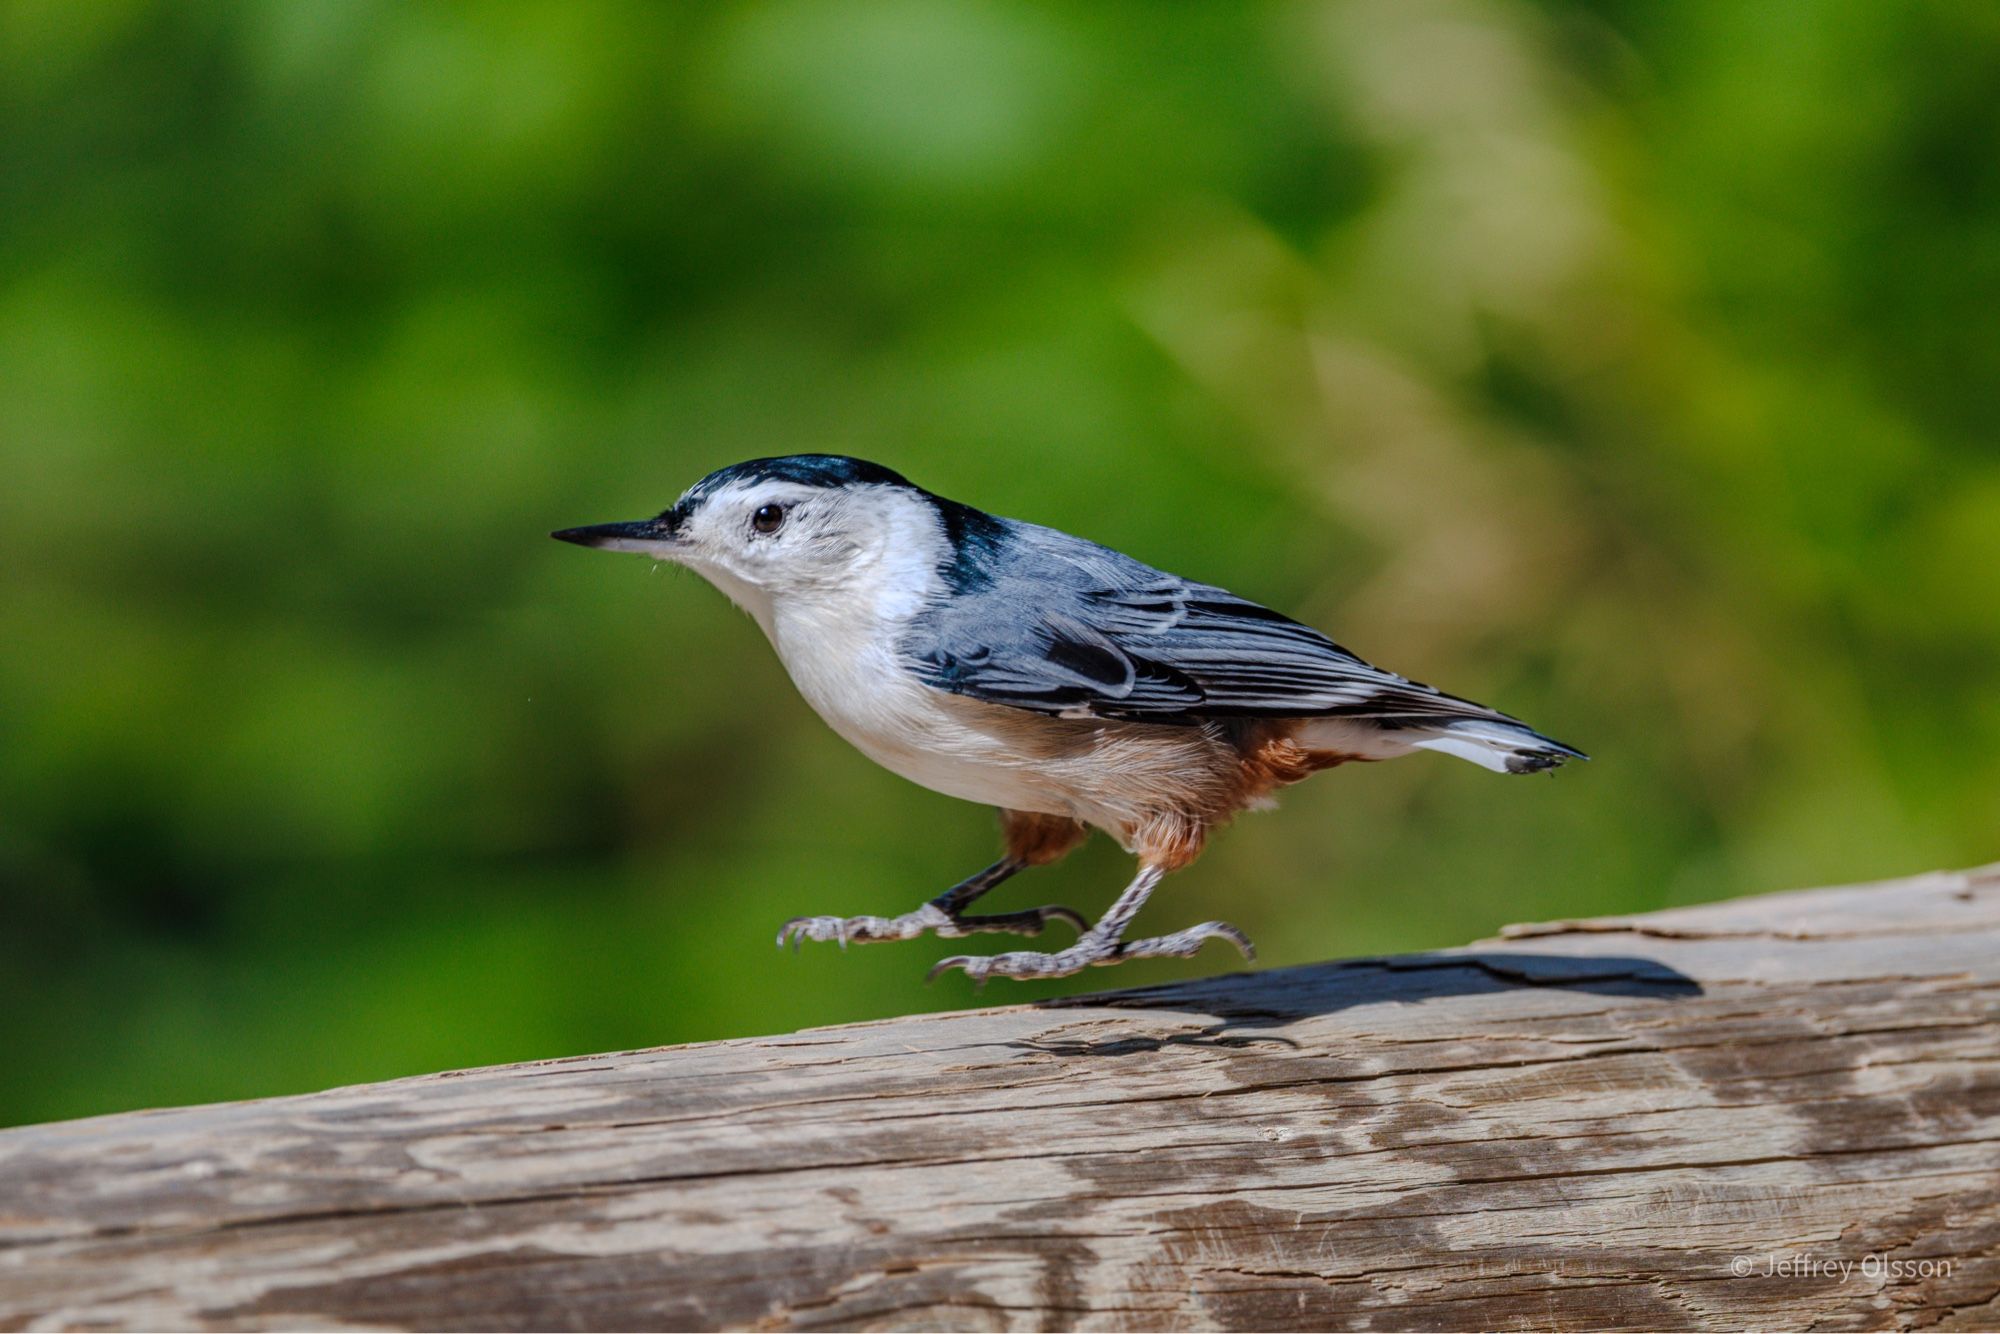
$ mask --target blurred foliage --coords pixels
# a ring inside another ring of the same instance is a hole
[[[991,858],[991,815],[900,782],[844,747],[801,704],[755,628],[695,578],[547,542],[548,528],[652,513],[709,468],[752,455],[828,449],[878,458],[945,494],[1082,533],[1302,615],[1378,662],[1508,709],[1599,756],[1550,782],[1509,781],[1435,756],[1329,773],[1237,826],[1154,901],[1153,926],[1229,916],[1277,963],[1460,943],[1510,920],[1616,911],[1991,859],[2000,845],[2000,321],[2000,9],[1980,1],[1529,5],[1498,0],[1189,6],[892,1],[721,5],[9,2],[0,7],[0,563],[0,1122],[287,1091],[468,1064],[743,1034],[976,1002],[961,978],[921,986],[941,942],[779,956],[771,936],[795,912],[903,910]],[[1101,907],[1128,872],[1103,839],[996,898]],[[1077,990],[1231,967],[1223,952],[1071,980]]]

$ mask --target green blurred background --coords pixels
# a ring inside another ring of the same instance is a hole
[[[786,1029],[977,1001],[962,977],[920,983],[950,942],[776,953],[774,929],[793,913],[904,910],[994,855],[991,813],[906,785],[848,750],[800,702],[754,626],[694,577],[548,542],[549,528],[653,513],[709,468],[750,456],[821,449],[875,457],[948,496],[1079,532],[1313,620],[1373,660],[1515,712],[1599,757],[1547,781],[1507,780],[1438,756],[1332,772],[1237,826],[1155,900],[1148,926],[1230,917],[1274,964],[1465,942],[1511,920],[1631,910],[1984,861],[2000,853],[2000,8],[1982,1],[1564,5],[1482,2],[1238,5],[928,3],[402,5],[336,0],[191,5],[5,0],[0,16],[0,1116],[3,1122],[284,1092],[449,1067]],[[1105,904],[1129,866],[1103,839],[995,902]],[[1072,991],[1231,968],[1220,946],[1199,960],[1072,978]],[[994,983],[988,1003],[1060,990]]]

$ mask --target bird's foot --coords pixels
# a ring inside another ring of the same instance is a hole
[[[796,950],[801,940],[834,941],[841,945],[912,939],[929,930],[942,937],[957,937],[975,933],[998,932],[1029,936],[1038,935],[1052,919],[1066,921],[1081,934],[1088,931],[1090,923],[1076,911],[1060,905],[1050,905],[1004,914],[982,915],[953,915],[932,902],[897,917],[861,916],[845,918],[830,916],[798,917],[783,924],[776,941],[780,948],[789,943]]]
[[[942,960],[929,971],[928,981],[953,968],[960,968],[980,987],[991,975],[1020,979],[1054,978],[1071,975],[1091,966],[1108,966],[1139,957],[1192,957],[1210,939],[1221,938],[1235,945],[1247,960],[1255,961],[1255,949],[1243,932],[1228,923],[1211,921],[1168,935],[1125,942],[1085,934],[1072,947],[1053,953],[1020,951],[988,956],[956,956]]]

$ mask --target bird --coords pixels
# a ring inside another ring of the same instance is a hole
[[[1312,627],[1221,588],[1170,574],[1106,546],[1037,524],[997,516],[923,489],[884,465],[838,454],[800,454],[743,461],[709,473],[653,518],[557,530],[556,540],[683,565],[705,578],[759,624],[803,698],[835,732],[884,768],[939,793],[999,808],[1004,856],[900,916],[804,916],[784,923],[777,942],[881,942],[993,932],[1035,937],[1056,920],[1078,933],[1064,949],[945,957],[928,976],[958,968],[982,986],[989,978],[1046,979],[1141,958],[1190,957],[1217,938],[1255,959],[1250,939],[1233,924],[1213,920],[1158,937],[1126,939],[1128,929],[1162,879],[1196,860],[1209,836],[1243,810],[1271,806],[1275,791],[1337,765],[1436,751],[1503,773],[1538,773],[1587,756],[1508,715],[1373,666]],[[1136,874],[1097,922],[1059,904],[986,916],[967,912],[975,901],[1023,870],[1060,861],[1095,829],[1106,832],[1137,860]]]

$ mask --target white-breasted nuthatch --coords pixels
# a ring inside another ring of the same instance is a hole
[[[840,455],[801,455],[740,462],[701,479],[657,518],[556,531],[556,539],[689,566],[756,619],[806,700],[837,733],[884,767],[927,788],[1000,808],[1007,855],[928,903],[899,917],[800,917],[785,924],[778,940],[878,941],[995,931],[1034,936],[1052,919],[1068,920],[1081,934],[1066,950],[946,958],[931,973],[959,966],[974,979],[1053,977],[1134,958],[1191,955],[1216,936],[1253,955],[1242,931],[1211,921],[1162,937],[1124,941],[1125,931],[1163,875],[1193,861],[1210,832],[1283,786],[1335,765],[1435,750],[1508,774],[1548,770],[1581,753],[1499,712],[1373,667],[1311,628],[1217,587],[1184,580],[1077,536],[988,514],[921,489],[886,467]],[[1025,867],[1056,861],[1080,844],[1095,825],[1139,857],[1139,873],[1095,926],[1064,906],[982,916],[964,912],[979,897]]]

